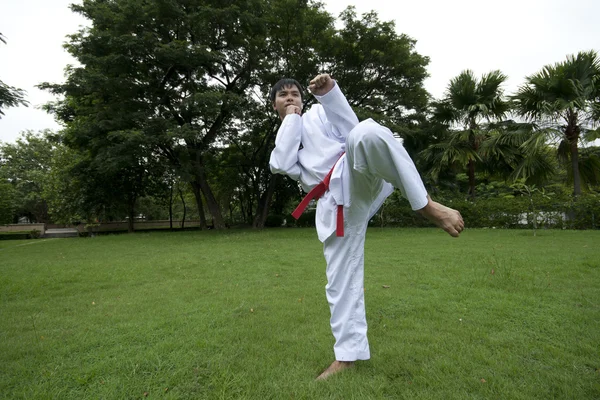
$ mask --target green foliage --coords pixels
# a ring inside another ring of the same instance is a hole
[[[566,61],[546,66],[539,72],[526,78],[526,84],[521,86],[513,99],[517,112],[522,116],[548,126],[547,132],[550,137],[559,137],[561,142],[557,144],[559,159],[566,165],[570,165],[570,173],[574,187],[574,194],[578,195],[582,192],[582,174],[586,174],[583,183],[588,181],[587,177],[588,169],[579,167],[579,141],[583,138],[589,138],[594,136],[584,134],[591,126],[599,121],[600,112],[600,59],[595,51],[579,52],[576,56],[568,56]]]
[[[69,224],[78,221],[85,221],[92,218],[91,213],[86,202],[89,188],[93,185],[92,176],[86,173],[87,171],[83,167],[86,160],[85,155],[58,142],[51,160],[43,195],[47,202],[49,213],[53,222],[56,223]]]
[[[47,203],[43,195],[47,182],[53,155],[55,148],[51,141],[53,133],[47,130],[37,133],[30,131],[22,132],[16,143],[0,143],[0,181],[9,182],[13,189],[12,191],[5,186],[1,189],[7,191],[9,200],[12,197],[13,220],[24,215],[34,222],[49,222]]]
[[[340,22],[344,25],[331,36],[327,36],[322,39],[327,43],[321,49],[322,70],[330,72],[332,76],[340,82],[343,91],[360,119],[374,118],[395,131],[409,127],[412,122],[417,121],[425,110],[428,96],[423,86],[423,82],[427,75],[426,67],[430,59],[415,52],[416,41],[404,34],[398,34],[394,21],[381,21],[375,12],[364,13],[359,19],[354,8],[350,6],[340,14]]]
[[[538,188],[534,185],[527,185],[522,182],[517,183],[512,185],[513,189],[514,189],[521,194],[529,198],[530,206],[529,210],[530,212],[530,218],[528,218],[532,221],[533,229],[533,233],[536,237],[536,229],[537,231],[539,217],[538,210],[534,201],[534,197],[540,197],[543,199],[550,199],[555,194],[552,192],[546,192],[544,188]]]
[[[504,98],[502,86],[507,77],[499,71],[492,71],[478,79],[474,75],[472,71],[466,70],[450,81],[443,100],[432,103],[433,121],[450,126],[458,126],[458,129],[449,131],[442,140],[429,146],[423,153],[423,158],[429,175],[435,182],[439,178],[440,172],[449,169],[460,171],[465,169],[469,179],[469,193],[471,198],[475,198],[475,171],[480,169],[484,163],[482,155],[483,142],[489,139],[489,129],[483,129],[480,122],[484,119],[488,121],[501,120],[505,117],[510,108],[509,102]]]
[[[564,208],[571,218],[568,222],[567,228],[576,229],[600,229],[600,193],[586,193],[574,199],[570,199],[564,203]]]
[[[20,105],[27,106],[29,105],[29,102],[25,100],[25,92],[24,90],[9,86],[0,80],[0,120],[4,114],[3,109],[11,107],[16,107]],[[6,44],[6,42],[2,34],[0,32],[0,41]]]
[[[29,102],[25,100],[25,91],[8,85],[1,81],[0,82],[0,120],[4,114],[3,109],[20,106],[18,105],[28,106]]]
[[[466,70],[450,81],[444,97],[441,101],[433,103],[434,119],[439,122],[449,124],[456,124],[465,129],[474,129],[480,124],[482,119],[488,120],[502,120],[508,113],[510,106],[503,96],[502,85],[508,77],[498,70],[492,71],[477,79],[472,71]]]
[[[265,223],[265,227],[281,227],[283,224],[285,219],[287,221],[286,217],[285,217],[281,215],[269,215],[266,220]]]
[[[464,219],[466,228],[536,229],[541,228],[576,229],[600,229],[600,196],[595,193],[584,194],[573,200],[567,193],[553,193],[535,187],[521,184],[520,189],[512,190],[509,194],[506,185],[497,189],[491,189],[489,184],[485,190],[494,192],[492,197],[481,196],[474,201],[452,195],[440,193],[435,199],[450,207],[459,210]],[[433,225],[412,210],[409,203],[397,191],[386,200],[382,209],[370,222],[371,226],[385,226],[424,227]],[[524,189],[525,185],[529,188],[529,193]],[[383,214],[383,224],[381,219]]]
[[[9,224],[13,222],[17,207],[16,192],[13,186],[10,182],[6,181],[2,178],[2,166],[0,166],[0,224]]]
[[[288,224],[292,223],[295,227],[315,227],[316,209],[306,209],[302,214],[296,221],[292,216],[286,217]]]
[[[31,232],[0,232],[0,240],[20,240],[31,239]]]

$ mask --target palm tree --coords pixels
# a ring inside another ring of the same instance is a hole
[[[504,99],[501,86],[508,78],[498,70],[492,71],[477,79],[472,71],[466,70],[450,81],[444,97],[441,101],[433,103],[433,120],[450,126],[460,128],[451,132],[445,141],[431,146],[427,149],[424,155],[433,165],[433,174],[434,178],[441,170],[452,165],[466,166],[469,180],[469,194],[471,198],[475,198],[475,174],[476,164],[482,161],[479,152],[482,143],[487,136],[487,132],[481,129],[482,120],[490,121],[501,120],[505,117],[509,110],[510,103]]]
[[[559,159],[570,161],[575,196],[581,195],[581,182],[579,149],[578,144],[587,130],[597,123],[600,118],[600,61],[595,51],[579,52],[576,56],[568,56],[566,61],[546,66],[540,71],[526,78],[526,84],[520,87],[517,92],[512,98],[515,103],[515,109],[519,115],[543,125],[547,125],[549,134],[559,134],[561,142],[557,148]]]
[[[529,185],[543,185],[557,173],[556,162],[552,154],[552,148],[544,141],[546,132],[531,123],[521,123],[511,120],[490,124],[486,128],[488,135],[482,144],[479,153],[483,160],[483,168],[489,175],[496,176],[510,182],[521,181]]]

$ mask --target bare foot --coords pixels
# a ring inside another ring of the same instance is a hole
[[[458,237],[460,233],[464,230],[464,222],[461,215],[458,211],[431,200],[430,198],[428,204],[422,209],[417,211],[453,237]]]
[[[354,362],[336,361],[334,361],[331,365],[316,378],[316,380],[324,380],[335,374],[340,372],[345,369],[350,368],[354,366]]]

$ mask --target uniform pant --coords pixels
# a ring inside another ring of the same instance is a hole
[[[365,236],[368,220],[375,211],[372,206],[384,188],[385,180],[400,189],[410,201],[413,209],[421,209],[427,204],[426,193],[419,175],[412,161],[401,144],[388,129],[379,125],[370,119],[356,126],[349,134],[346,144],[346,165],[349,175],[350,195],[349,206],[344,208],[344,237],[338,237],[334,234],[324,241],[324,254],[327,264],[326,274],[327,278],[326,293],[331,313],[331,327],[335,340],[334,351],[336,360],[343,361],[365,360],[370,358],[365,310],[364,291],[364,250]]]

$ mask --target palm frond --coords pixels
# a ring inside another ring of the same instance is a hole
[[[481,102],[488,103],[492,103],[495,99],[503,94],[503,91],[500,85],[504,84],[508,77],[498,70],[495,70],[483,75],[477,86],[476,92]]]
[[[579,160],[579,170],[582,182],[585,186],[596,186],[600,185],[600,148],[598,147],[581,149]]]
[[[456,77],[451,80],[447,88],[446,97],[451,103],[454,108],[461,110],[465,110],[471,105],[477,103],[476,87],[477,83],[473,71],[469,70],[465,70]]]
[[[557,122],[566,110],[577,112],[586,113],[591,109],[595,110],[594,105],[598,103],[600,74],[600,61],[595,51],[579,52],[576,56],[568,56],[566,61],[543,67],[539,72],[527,77],[525,85],[519,87],[516,94],[512,97],[517,113],[529,119],[549,118]],[[597,115],[600,116],[600,109]]]
[[[463,119],[463,115],[460,111],[453,107],[449,101],[445,100],[438,102],[433,102],[432,104],[433,112],[432,112],[434,120],[442,124],[449,124],[459,122]]]
[[[516,167],[510,177],[511,180],[516,181],[522,178],[528,184],[543,184],[553,177],[556,173],[556,166],[552,159],[550,151],[542,150],[533,153],[527,154]]]

